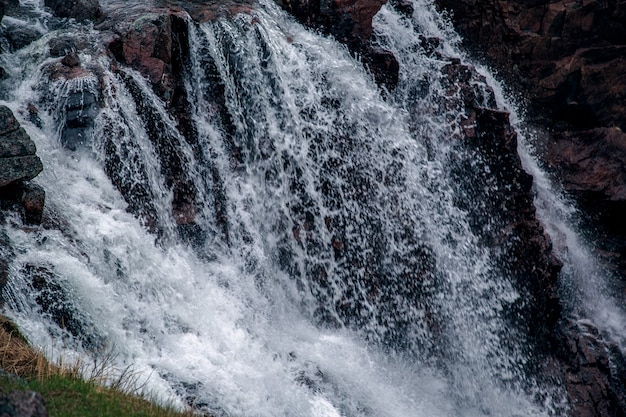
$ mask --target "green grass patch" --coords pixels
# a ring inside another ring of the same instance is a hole
[[[123,417],[127,416],[146,417],[190,417],[194,415],[191,411],[181,412],[173,408],[159,405],[131,392],[136,382],[132,373],[127,372],[116,378],[112,386],[106,386],[101,383],[107,379],[107,367],[103,366],[96,369],[91,378],[84,378],[81,364],[75,364],[71,366],[55,365],[49,363],[41,352],[32,349],[14,325],[7,319],[0,316],[0,367],[3,371],[0,375],[0,391],[6,393],[15,390],[29,390],[39,392],[45,399],[47,412],[50,417]]]

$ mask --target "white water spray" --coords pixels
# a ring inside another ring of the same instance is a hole
[[[86,354],[92,349],[113,349],[121,367],[130,365],[148,380],[147,386],[163,398],[190,404],[213,415],[304,416],[546,416],[550,410],[532,402],[522,352],[502,349],[515,330],[508,328],[501,312],[520,296],[491,263],[491,253],[478,245],[462,210],[455,206],[445,163],[458,114],[439,112],[438,76],[443,62],[420,51],[418,32],[446,40],[441,48],[446,56],[459,56],[453,32],[438,23],[439,16],[426,4],[416,3],[415,21],[407,22],[385,7],[376,19],[404,69],[398,91],[407,93],[397,101],[383,99],[369,74],[338,43],[303,30],[274,5],[264,3],[250,14],[189,27],[190,59],[186,81],[198,143],[189,143],[145,80],[128,68],[112,71],[106,59],[89,63],[98,66],[103,104],[93,128],[92,142],[84,149],[69,151],[60,144],[61,129],[56,118],[63,110],[63,100],[53,103],[41,115],[41,129],[22,117],[21,122],[35,141],[46,168],[38,179],[47,191],[48,213],[54,225],[34,231],[23,230],[16,219],[7,231],[17,252],[6,294],[10,312],[34,344],[53,350],[51,357]],[[7,60],[28,69],[6,104],[20,116],[24,105],[51,91],[42,72],[51,61],[45,51],[50,34]],[[182,222],[173,208],[177,183],[168,179],[162,153],[152,131],[156,131],[186,169],[180,174],[197,204],[194,219],[198,238],[192,244],[179,237]],[[33,298],[32,268],[52,276],[61,289],[65,311],[75,315],[77,329],[61,329]],[[224,101],[218,104],[211,92],[216,78],[220,79]],[[415,95],[415,80],[426,80],[430,93]],[[56,94],[67,95],[75,86],[61,81]],[[419,273],[424,262],[433,264],[437,271]],[[443,330],[434,331],[432,316],[439,320]],[[220,104],[230,117],[220,119]]]

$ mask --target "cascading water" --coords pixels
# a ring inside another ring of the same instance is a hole
[[[523,334],[505,319],[521,295],[471,228],[465,211],[456,204],[453,173],[447,163],[457,149],[451,139],[459,128],[460,110],[451,104],[440,74],[445,62],[424,50],[423,36],[442,38],[441,54],[459,58],[454,37],[428,3],[415,1],[413,21],[385,7],[376,18],[378,42],[397,56],[402,70],[397,90],[383,96],[364,67],[336,42],[305,30],[272,4],[262,3],[252,12],[201,24],[187,23],[189,55],[184,66],[184,87],[191,105],[189,136],[167,111],[167,106],[140,74],[129,68],[114,66],[106,55],[81,53],[80,60],[94,71],[70,81],[61,78],[51,83],[45,67],[55,60],[48,55],[48,40],[61,36],[97,40],[97,30],[77,25],[62,27],[14,54],[2,55],[14,87],[4,100],[19,116],[30,102],[43,108],[36,118],[20,120],[35,141],[46,168],[37,181],[47,190],[47,227],[25,231],[15,218],[7,231],[16,253],[5,295],[8,311],[35,345],[46,347],[53,358],[113,351],[119,367],[132,366],[153,394],[215,415],[374,416],[540,416],[554,412],[551,400],[538,404],[536,394],[558,397],[558,389],[538,386],[527,371]],[[69,111],[84,111],[86,102],[102,103],[86,136],[68,136],[75,127],[63,124]],[[41,297],[57,300],[42,307]]]

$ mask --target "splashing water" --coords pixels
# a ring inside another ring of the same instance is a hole
[[[405,19],[386,6],[375,19],[379,40],[398,57],[402,70],[398,90],[383,99],[371,76],[338,43],[303,29],[272,4],[261,3],[253,13],[201,24],[187,23],[190,50],[184,80],[191,107],[193,140],[182,131],[142,75],[124,67],[113,69],[107,56],[82,52],[81,61],[94,71],[78,80],[50,82],[45,67],[55,60],[47,55],[47,41],[61,34],[97,40],[97,30],[75,27],[60,29],[4,59],[15,85],[5,102],[19,116],[27,103],[43,103],[39,121],[20,120],[36,143],[46,168],[37,180],[47,190],[48,227],[27,232],[15,218],[7,231],[16,253],[5,295],[10,313],[34,344],[48,348],[53,359],[111,349],[121,367],[129,365],[147,380],[146,386],[161,397],[217,415],[300,416],[548,416],[551,407],[534,404],[532,376],[526,375],[523,349],[504,347],[519,334],[503,319],[503,311],[520,297],[507,277],[493,264],[490,250],[481,246],[469,227],[466,213],[454,204],[454,188],[446,161],[455,148],[450,141],[458,127],[458,109],[442,107],[441,69],[445,62],[424,52],[419,35],[443,38],[441,50],[446,57],[459,57],[456,36],[427,3],[415,2],[414,19]],[[64,120],[73,93],[97,95],[101,104],[89,136],[75,151],[63,146]],[[33,293],[56,297],[58,303],[44,310]],[[34,285],[42,280],[56,284]]]

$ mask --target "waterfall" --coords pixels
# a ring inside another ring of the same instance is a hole
[[[461,109],[447,93],[441,69],[453,58],[464,60],[455,34],[427,1],[415,0],[412,20],[385,5],[375,20],[377,43],[395,53],[402,69],[396,90],[382,92],[364,66],[336,41],[304,29],[271,2],[261,2],[254,11],[199,24],[186,21],[189,53],[183,68],[183,86],[189,102],[188,126],[184,129],[140,72],[115,64],[97,48],[99,34],[95,28],[69,23],[53,29],[24,49],[1,56],[10,76],[3,99],[35,141],[46,170],[36,179],[48,192],[45,226],[30,230],[13,217],[6,231],[16,251],[4,295],[7,311],[35,346],[42,346],[52,359],[112,354],[118,367],[130,366],[153,395],[217,416],[548,416],[558,412],[559,388],[538,383],[527,368],[530,360],[524,333],[506,318],[523,300],[506,269],[496,262],[497,250],[484,244],[472,229],[466,208],[459,205],[458,177],[450,163],[463,150],[454,139],[460,129]],[[91,46],[78,54],[88,71],[77,78],[50,80],[48,42],[58,37],[79,38]],[[69,112],[93,112],[93,122],[76,127],[65,122]],[[440,38],[439,55],[429,54],[423,38]],[[487,107],[494,101],[486,84],[476,81]],[[30,103],[40,107],[36,117],[24,110]]]

